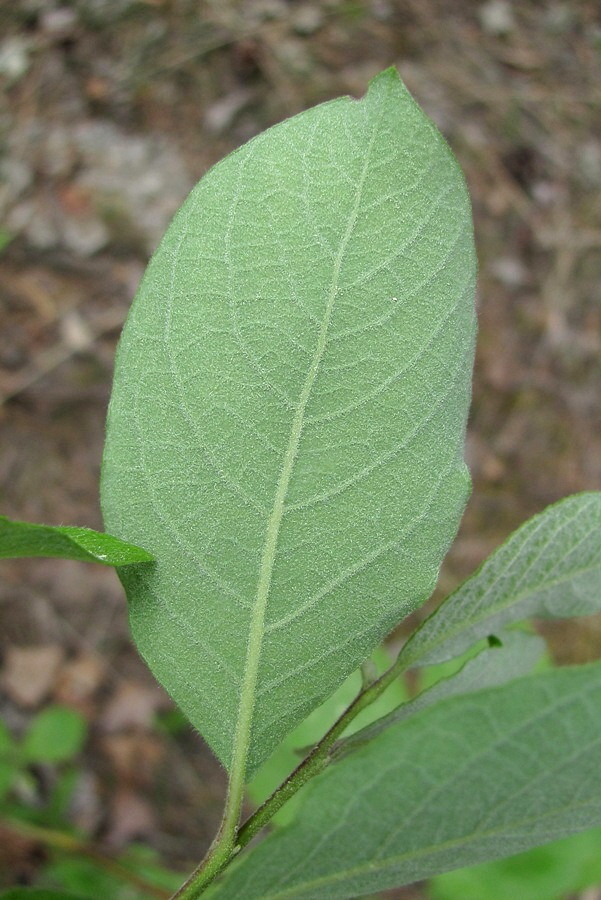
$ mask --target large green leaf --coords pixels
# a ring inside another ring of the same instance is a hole
[[[202,179],[176,217],[149,266],[122,336],[109,415],[102,483],[103,509],[110,531],[148,547],[158,559],[154,570],[123,572],[135,640],[152,669],[228,767],[247,759],[251,772],[293,727],[354,670],[397,622],[429,596],[464,505],[469,482],[462,456],[473,348],[474,257],[470,208],[463,178],[444,140],[406,92],[394,69],[377,77],[363,101],[339,98],[277,125],[221,162]]]
[[[303,789],[305,797],[293,824],[275,831],[231,868],[231,874],[207,893],[211,900],[259,900],[320,900],[355,897],[406,884],[452,869],[502,857],[601,824],[601,727],[601,662],[587,666],[557,670],[516,680],[504,686],[444,701],[380,733],[378,737],[332,765]]]
[[[399,659],[408,667],[415,664],[425,665],[446,660],[460,654],[476,641],[511,623],[533,616],[559,618],[594,614],[601,610],[601,492],[589,492],[572,496],[549,507],[523,525],[496,551],[486,560],[479,570],[446,599],[405,645]]]
[[[107,534],[85,528],[70,526],[48,526],[12,520],[4,516],[0,516],[0,558],[41,557],[56,557],[120,567],[140,563],[151,562],[154,558],[145,550]]]

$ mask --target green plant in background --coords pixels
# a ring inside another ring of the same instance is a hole
[[[9,232],[4,229],[0,227],[0,253],[12,242],[13,236]]]
[[[117,900],[139,900],[153,896],[164,897],[169,887],[176,889],[178,876],[160,866],[153,852],[147,848],[132,847],[117,859],[103,857],[77,835],[69,825],[69,808],[79,775],[77,760],[87,736],[87,725],[82,716],[72,709],[53,704],[35,716],[21,739],[14,738],[6,726],[0,722],[0,799],[1,821],[18,834],[46,845],[52,852],[40,871],[39,882],[50,887],[26,895],[34,897],[40,892],[41,900],[55,887],[64,898],[72,890],[78,897],[94,899],[103,894]],[[34,773],[41,768],[52,769],[51,789],[47,797],[40,795]],[[12,890],[2,894],[2,898],[22,895]]]
[[[0,721],[0,801],[4,808],[10,808],[10,793],[30,795],[33,790],[31,767],[36,765],[72,763],[81,750],[87,733],[86,723],[78,713],[71,709],[59,706],[50,706],[35,716],[24,736],[19,740],[15,739],[5,725]],[[37,821],[45,821],[52,825],[54,819],[62,817],[64,804],[70,794],[72,770],[66,767],[56,782],[51,800],[41,811],[32,806],[30,817]]]
[[[516,900],[563,900],[592,885],[601,883],[601,829],[593,829],[509,858],[466,869],[459,869],[434,878],[428,892],[429,900]]]
[[[484,861],[498,859],[601,824],[600,727],[601,663],[564,669],[540,668],[542,639],[514,626],[528,617],[586,615],[601,610],[601,494],[585,493],[560,502],[525,524],[413,633],[392,663],[368,659],[389,632],[429,597],[465,504],[470,483],[462,456],[473,360],[475,259],[469,201],[463,177],[448,147],[390,69],[376,77],[363,101],[344,98],[316,107],[265,132],[212,168],[183,204],[149,266],[121,338],[109,415],[101,487],[107,535],[39,532],[4,521],[7,554],[39,554],[52,537],[52,555],[89,556],[116,567],[127,593],[133,637],[150,667],[228,770],[229,784],[222,826],[208,855],[175,896],[182,898],[348,898],[383,890]],[[408,669],[445,664],[417,696],[407,697],[399,679]],[[246,822],[239,822],[247,784],[256,800],[266,799]],[[278,815],[275,827],[253,848],[245,845]],[[153,561],[142,561],[137,545],[145,547]]]

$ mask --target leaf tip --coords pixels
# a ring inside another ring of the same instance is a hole
[[[395,66],[390,66],[379,73],[369,81],[367,96],[373,96],[386,89],[402,89],[404,92],[406,89],[398,71]]]

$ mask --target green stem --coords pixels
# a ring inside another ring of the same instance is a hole
[[[406,666],[397,659],[393,666],[375,681],[362,689],[355,699],[308,755],[291,774],[261,806],[256,810],[242,826],[238,829],[238,812],[241,806],[237,805],[238,788],[233,799],[231,788],[226,803],[226,810],[221,828],[206,857],[171,900],[197,900],[208,886],[232,860],[272,818],[279,809],[306,783],[325,769],[331,760],[331,752],[340,737],[358,714],[377,699],[404,670]]]
[[[399,665],[397,660],[394,665],[375,681],[362,689],[355,699],[309,754],[280,786],[250,817],[240,828],[237,842],[240,850],[262,829],[281,807],[308,781],[326,768],[331,761],[331,751],[337,741],[357,715],[378,698],[396,679],[405,669]]]
[[[222,824],[206,856],[181,887],[173,896],[172,900],[195,900],[226,866],[240,849],[236,841],[241,805],[241,799],[237,786],[230,782]]]

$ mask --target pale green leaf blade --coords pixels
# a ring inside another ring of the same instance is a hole
[[[504,686],[446,700],[382,732],[375,740],[356,750],[309,783],[295,823],[268,836],[235,865],[229,877],[207,894],[213,900],[259,900],[322,900],[354,897],[411,883],[448,870],[514,854],[534,846],[601,824],[601,723],[601,662],[587,666],[555,670],[518,680]]]
[[[594,614],[601,610],[601,492],[588,492],[569,497],[549,507],[523,525],[497,550],[486,560],[479,570],[450,595],[411,637],[398,657],[408,667],[416,664],[427,665],[449,659],[464,652],[471,644],[511,623],[533,616],[562,618]]]
[[[0,516],[0,558],[45,557],[63,558],[72,560],[98,563],[109,566],[118,567],[153,561],[153,556],[143,549],[104,533],[97,532],[91,529],[71,526],[48,526],[12,520],[4,516]]]
[[[341,751],[347,753],[372,739],[384,729],[411,716],[432,705],[452,696],[471,693],[506,683],[530,673],[543,656],[547,645],[539,636],[517,631],[501,634],[501,645],[494,644],[483,649],[470,659],[454,674],[441,679],[409,701],[398,706],[341,742]]]
[[[123,573],[135,640],[152,669],[227,766],[247,756],[251,772],[295,726],[354,670],[397,622],[429,596],[466,500],[468,478],[462,457],[473,348],[474,253],[469,202],[463,178],[444,140],[410,97],[393,69],[375,79],[363,101],[341,98],[279,124],[226,158],[202,179],[176,217],[149,266],[122,336],[109,415],[102,481],[103,507],[108,529],[150,548],[158,560],[154,571]]]

